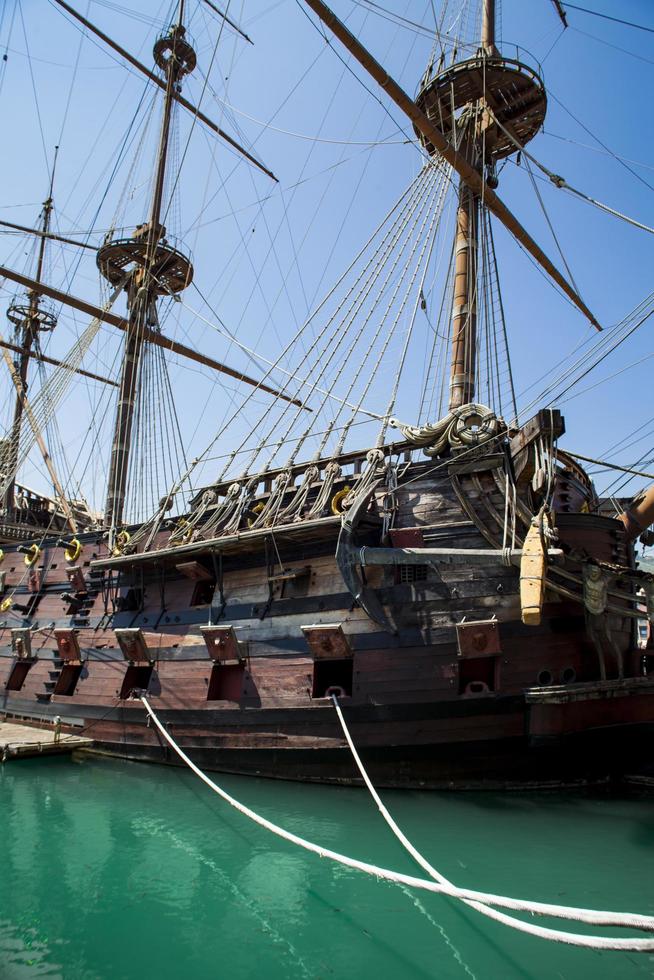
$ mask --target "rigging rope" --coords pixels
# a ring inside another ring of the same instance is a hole
[[[549,180],[557,189],[563,189],[605,212],[624,221],[629,224],[654,235],[654,228],[647,225],[593,198],[567,183],[564,177],[553,172],[538,160],[515,138],[514,134],[501,123],[490,107],[488,110],[496,124],[527,160],[532,162]],[[534,182],[534,188],[553,235],[555,234],[537,189]],[[558,242],[555,236],[557,246],[571,278],[571,274]],[[533,176],[528,168],[533,184]]]

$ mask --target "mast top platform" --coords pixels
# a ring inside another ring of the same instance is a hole
[[[468,105],[484,103],[501,124],[507,128],[522,147],[529,142],[543,125],[547,106],[545,88],[539,75],[523,62],[488,53],[482,50],[473,58],[459,62],[435,75],[423,85],[416,99],[416,104],[450,141],[454,142],[456,123],[461,110]],[[516,145],[503,130],[495,125],[492,144],[487,151],[496,159],[504,158],[517,151]],[[423,145],[432,156],[435,151],[433,145],[416,129]]]
[[[57,324],[57,318],[51,311],[41,306],[36,307],[14,302],[7,308],[6,313],[8,320],[16,326],[21,327],[27,322],[31,322],[38,327],[40,332],[53,330]]]
[[[190,74],[195,69],[197,61],[195,51],[187,39],[184,27],[180,25],[176,25],[165,34],[158,38],[154,45],[153,54],[155,62],[162,71],[167,74],[170,61],[174,59],[176,79],[186,74]]]
[[[148,241],[148,234],[142,234],[138,228],[135,237],[110,241],[101,246],[97,253],[97,265],[102,275],[113,285],[118,285],[128,273],[132,272],[131,281],[142,286],[147,270],[148,283],[151,294],[161,296],[182,292],[193,280],[193,268],[191,260],[163,239],[152,248]]]

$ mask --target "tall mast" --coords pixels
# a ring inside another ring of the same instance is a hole
[[[482,29],[481,46],[488,55],[497,55],[498,53],[495,43],[495,0],[482,0]]]
[[[102,274],[115,286],[127,277],[128,326],[112,446],[104,520],[113,539],[115,530],[123,521],[134,414],[138,385],[139,368],[145,335],[158,328],[157,299],[161,295],[180,292],[190,284],[193,273],[191,262],[166,242],[166,228],[161,224],[163,196],[167,162],[172,111],[181,86],[181,78],[195,69],[196,54],[186,39],[183,23],[184,2],[180,0],[177,24],[155,42],[153,53],[155,62],[165,75],[165,94],[149,220],[138,228],[131,239],[117,240],[105,243],[98,252],[98,264]]]
[[[452,339],[449,410],[453,410],[474,401],[476,384],[478,273],[480,197],[460,177],[459,185],[454,254],[454,281],[452,311]],[[469,107],[462,117],[471,128],[460,148],[469,162],[483,177],[480,147],[488,121],[481,104]],[[495,0],[482,0],[482,29],[479,56],[484,59],[498,56],[495,40]]]
[[[14,377],[16,388],[16,396],[10,440],[5,461],[10,478],[4,494],[3,507],[5,514],[10,518],[13,514],[15,503],[15,474],[17,466],[19,443],[28,384],[27,380],[31,353],[40,332],[52,330],[56,325],[56,318],[48,311],[41,308],[41,293],[36,289],[30,289],[27,294],[27,304],[13,303],[7,308],[7,316],[17,329],[20,346],[19,358]],[[43,202],[42,218],[36,268],[36,281],[42,280],[45,257],[45,251],[53,206],[53,189],[58,147],[55,147],[55,151],[47,199]]]

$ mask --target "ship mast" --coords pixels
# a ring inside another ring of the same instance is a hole
[[[57,322],[53,314],[41,307],[41,294],[38,289],[30,289],[27,294],[28,304],[12,303],[7,310],[7,316],[17,329],[19,340],[19,354],[18,363],[12,374],[16,388],[16,397],[10,438],[7,450],[6,468],[10,478],[5,490],[3,505],[4,512],[9,518],[13,516],[15,505],[15,476],[18,459],[18,450],[28,384],[27,379],[32,350],[36,345],[40,333],[54,329]],[[45,257],[45,248],[48,240],[53,203],[53,188],[58,147],[56,147],[47,199],[43,203],[42,219],[36,267],[36,281],[42,280]]]
[[[157,300],[159,296],[179,293],[191,283],[193,270],[190,260],[166,242],[166,230],[161,221],[172,111],[180,90],[183,76],[192,72],[196,64],[196,54],[186,38],[183,24],[184,0],[180,0],[177,23],[155,43],[153,51],[155,62],[165,75],[165,94],[150,212],[147,223],[138,227],[132,238],[106,242],[98,252],[98,265],[102,273],[114,286],[127,278],[125,288],[127,292],[128,324],[112,446],[104,521],[112,537],[123,520],[134,415],[138,386],[139,369],[145,336],[158,327]]]
[[[463,179],[459,178],[458,200],[454,252],[454,274],[451,318],[452,332],[449,411],[474,402],[476,385],[477,316],[480,197]],[[483,176],[480,155],[479,129],[483,126],[483,116],[476,112],[473,117],[464,112],[461,118],[473,130],[464,134],[458,147],[469,164]],[[480,55],[484,58],[498,55],[495,45],[495,0],[482,0],[482,27]]]
[[[456,64],[425,81],[416,100],[412,99],[338,18],[323,0],[303,0],[381,87],[385,93],[411,120],[421,141],[431,154],[439,154],[477,194],[483,194],[483,205],[501,221],[516,239],[598,330],[602,328],[575,289],[565,278],[480,173],[470,165],[455,144],[451,133],[457,122],[453,117],[456,111],[475,100],[484,97],[504,126],[523,147],[542,127],[546,108],[545,90],[541,80],[532,69],[518,61],[500,56],[486,59],[476,58]],[[516,152],[514,142],[503,138],[495,132],[494,159]]]

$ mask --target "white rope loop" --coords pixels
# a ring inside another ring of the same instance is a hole
[[[183,762],[211,789],[232,807],[260,826],[281,838],[319,856],[378,878],[463,900],[541,915],[563,918],[595,925],[628,927],[654,933],[654,917],[628,913],[604,912],[521,900],[457,887],[445,880],[430,881],[397,872],[355,859],[315,844],[277,825],[238,801],[207,776],[186,754],[168,732],[151,707],[145,696],[141,696],[141,701],[157,729]],[[541,938],[587,948],[639,952],[654,952],[654,939],[600,937],[571,934],[527,923],[521,923],[525,930]],[[517,920],[490,909],[497,920],[518,929]]]

